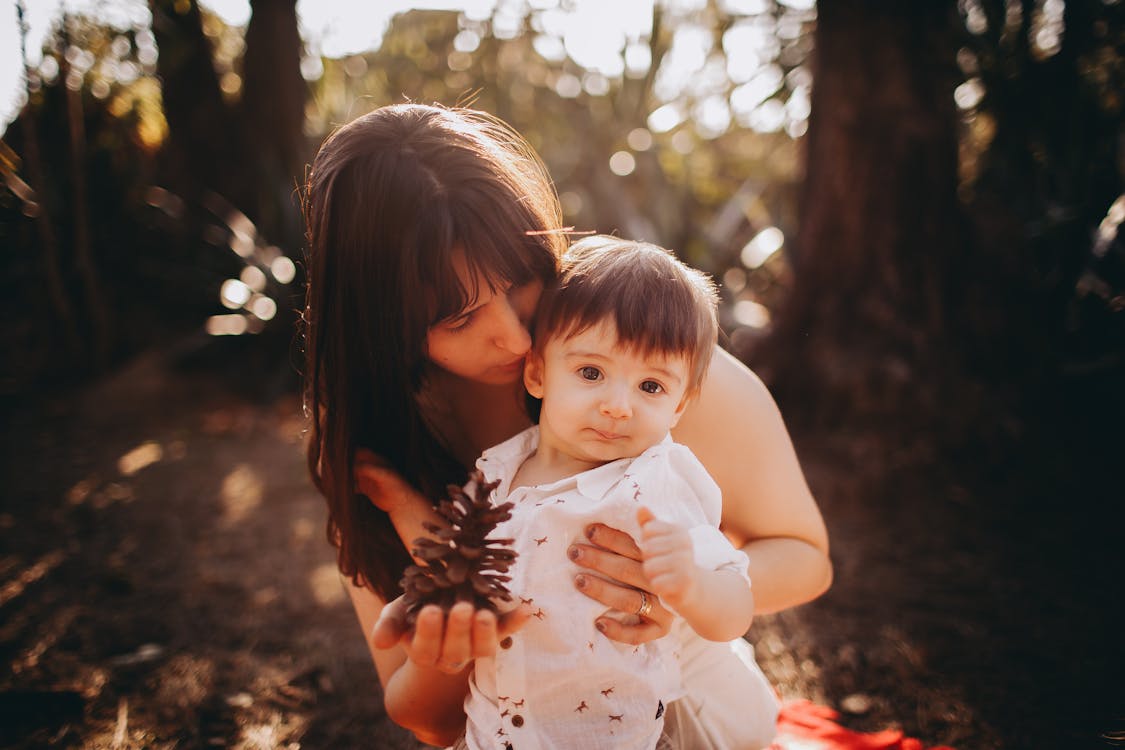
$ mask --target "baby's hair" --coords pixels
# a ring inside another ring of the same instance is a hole
[[[689,369],[688,395],[694,394],[704,380],[717,339],[718,327],[716,315],[717,293],[714,283],[708,276],[682,263],[667,250],[653,244],[597,235],[577,241],[563,257],[557,286],[546,290],[539,307],[535,331],[535,345],[540,348],[553,336],[569,338],[605,321],[614,322],[619,343],[645,356],[655,354],[687,357]]]

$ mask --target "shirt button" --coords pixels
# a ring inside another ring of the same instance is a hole
[[[518,728],[523,726],[524,720],[522,716],[517,714],[512,717],[511,722],[513,726]]]
[[[504,638],[500,643],[501,648],[506,649],[512,648],[513,641],[510,636]]]

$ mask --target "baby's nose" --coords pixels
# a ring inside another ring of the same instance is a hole
[[[605,415],[615,419],[625,419],[631,416],[632,412],[628,397],[622,393],[615,393],[603,400],[601,407],[601,412]]]

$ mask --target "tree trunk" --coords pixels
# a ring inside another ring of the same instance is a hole
[[[62,329],[66,350],[73,362],[78,362],[81,350],[75,319],[63,278],[55,229],[48,210],[45,172],[39,146],[39,139],[31,104],[32,94],[30,88],[31,74],[26,47],[27,31],[24,4],[18,1],[16,7],[20,36],[21,56],[24,66],[27,89],[28,103],[18,117],[21,125],[24,141],[24,152],[32,193],[31,197],[9,184],[9,188],[24,201],[24,213],[35,218],[41,244],[44,276],[52,309]]]
[[[781,400],[797,400],[818,426],[858,417],[893,418],[939,410],[942,378],[956,366],[951,339],[958,301],[957,275],[964,270],[966,234],[956,193],[958,184],[957,117],[953,96],[956,81],[955,2],[902,2],[898,0],[824,0],[818,4],[812,101],[799,231],[790,249],[795,285],[770,337],[752,357]]]
[[[246,50],[243,62],[243,96],[241,102],[245,122],[261,157],[293,177],[300,174],[308,154],[303,130],[307,87],[300,70],[302,44],[299,34],[295,0],[252,0],[252,16],[246,32]]]
[[[196,2],[181,3],[170,0],[150,0],[153,31],[159,47],[158,68],[162,89],[163,111],[169,127],[169,137],[161,152],[162,178],[170,188],[197,205],[205,191],[215,191],[256,220],[256,212],[251,204],[254,171],[245,167],[246,149],[242,130],[223,99],[213,64],[211,47],[203,31],[200,11]]]
[[[92,342],[92,363],[95,372],[100,373],[108,366],[111,346],[111,334],[110,315],[91,244],[90,230],[85,120],[83,108],[81,79],[73,80],[70,64],[63,56],[60,71],[65,87],[70,153],[70,176],[72,184],[71,206],[73,218],[74,259],[84,288]],[[69,48],[69,17],[63,15],[63,49]]]
[[[304,167],[310,155],[304,128],[307,85],[300,72],[302,44],[299,34],[295,0],[253,0],[251,18],[245,36],[246,48],[243,60],[243,94],[241,102],[241,119],[247,131],[247,143],[252,144],[260,177],[257,188],[258,219],[261,230],[274,241],[294,248],[300,243],[301,229],[298,210],[293,198],[295,186],[302,176]]]

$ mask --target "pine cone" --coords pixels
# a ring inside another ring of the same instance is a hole
[[[476,470],[469,476],[475,487],[474,498],[455,485],[447,486],[448,499],[441,501],[436,509],[444,522],[423,524],[437,539],[421,537],[414,540],[413,554],[422,563],[407,567],[401,582],[407,606],[407,622],[412,626],[418,610],[427,604],[437,604],[447,611],[457,602],[469,601],[477,608],[498,609],[497,601],[511,601],[512,597],[505,584],[512,579],[506,574],[518,554],[510,548],[513,539],[491,539],[487,537],[500,522],[510,519],[513,505],[510,501],[494,507],[490,501],[491,493],[500,482],[485,483],[483,474]]]

